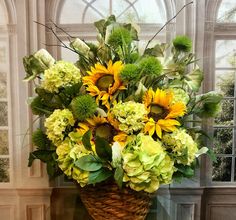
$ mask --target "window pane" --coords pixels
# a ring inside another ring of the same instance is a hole
[[[234,123],[234,100],[227,100],[229,99],[225,100],[227,99],[223,100],[221,105],[222,107],[221,113],[215,118],[215,124],[218,125],[225,125],[225,126],[229,125],[233,125]]]
[[[9,177],[9,159],[5,158],[0,158],[0,182],[9,182],[10,178]]]
[[[0,102],[0,126],[7,126],[8,122],[7,106],[7,103],[5,102]]]
[[[214,152],[217,154],[232,154],[233,138],[233,129],[231,128],[216,128],[218,129],[214,129]]]
[[[8,150],[8,131],[4,130],[0,130],[0,155],[7,155],[9,153]]]
[[[215,63],[216,67],[224,67],[222,68],[229,67],[236,67],[236,40],[217,40],[216,42],[215,59]]]
[[[217,18],[217,22],[236,22],[236,2],[232,0],[223,0],[219,8]]]
[[[231,181],[231,170],[232,158],[228,157],[222,158],[224,157],[218,157],[216,162],[213,163],[213,167],[212,178],[213,181]]]
[[[5,73],[1,73],[0,71],[0,98],[6,98],[7,94],[7,84],[6,75]]]
[[[130,21],[144,23],[159,23],[163,24],[166,20],[166,13],[163,0],[155,1],[157,0],[149,0],[147,5],[147,0],[112,0],[114,1],[106,0],[96,0],[92,1],[86,0],[72,0],[68,1],[65,1],[61,12],[60,21],[61,24],[89,23],[93,23],[95,21],[106,17],[113,14],[117,17],[117,20],[121,22],[126,21]]]
[[[233,71],[222,70],[220,71],[216,71],[215,74],[216,79],[215,80],[215,90],[219,92],[225,96],[226,97],[234,97],[235,79],[235,72]]]

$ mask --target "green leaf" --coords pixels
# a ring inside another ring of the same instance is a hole
[[[33,159],[38,159],[45,163],[52,160],[53,159],[52,157],[52,153],[55,151],[47,150],[37,150],[35,151],[34,151],[29,154],[28,165],[29,166],[31,166],[33,161],[35,160]]]
[[[144,53],[145,54],[158,57],[164,57],[166,49],[170,46],[169,45],[165,43],[161,43],[163,44],[157,44],[152,48],[147,48]]]
[[[73,97],[79,94],[80,94],[80,90],[83,83],[82,82],[69,86],[64,87],[64,91],[63,91],[66,95],[73,96]]]
[[[91,184],[93,184],[101,182],[107,179],[112,176],[112,172],[109,170],[105,168],[103,168],[94,172],[90,172],[89,177],[88,183]]]
[[[198,157],[203,154],[207,153],[209,149],[206,147],[202,147],[201,150],[200,148],[196,154],[196,157]]]
[[[96,152],[97,154],[100,158],[105,159],[111,161],[112,159],[112,151],[111,147],[106,139],[102,138],[98,136],[95,137],[95,142]]]
[[[78,159],[75,163],[76,166],[83,170],[88,171],[96,171],[102,168],[102,164],[101,161],[98,160],[95,156],[91,155],[88,155],[84,156]]]
[[[176,165],[176,167],[180,173],[181,172],[185,177],[189,178],[193,176],[194,176],[194,171],[190,166],[186,166],[179,164],[180,165]]]
[[[38,147],[39,150],[48,150],[51,144],[51,142],[47,137],[47,136],[41,129],[37,129],[32,135],[32,140],[34,145]]]
[[[122,188],[123,179],[124,173],[124,171],[122,167],[120,166],[118,166],[115,171],[114,176],[114,178],[116,182],[120,189],[121,188]]]
[[[84,146],[87,150],[91,150],[91,145],[90,141],[91,137],[91,130],[89,130],[83,135],[82,140],[82,142]]]
[[[207,152],[207,154],[213,162],[217,162],[217,159],[215,154],[212,149],[209,148]]]
[[[194,71],[184,77],[186,78],[185,81],[188,85],[190,88],[191,89],[195,92],[197,92],[199,89],[201,85],[201,83],[203,79],[203,72],[199,69],[195,69]]]

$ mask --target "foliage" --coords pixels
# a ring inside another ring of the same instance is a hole
[[[97,44],[83,41],[77,38],[70,39],[70,49],[78,54],[78,61],[74,64],[63,61],[53,61],[52,57],[48,66],[37,65],[45,58],[32,55],[24,59],[28,81],[40,76],[41,84],[36,85],[35,91],[37,95],[28,100],[33,113],[45,118],[44,127],[34,132],[32,137],[37,149],[29,155],[29,167],[35,158],[47,163],[47,171],[51,177],[64,173],[67,177],[76,181],[83,187],[89,184],[95,184],[107,180],[114,179],[120,188],[125,186],[137,191],[143,190],[149,193],[156,191],[163,184],[170,184],[174,178],[193,176],[197,163],[197,157],[208,152],[207,148],[202,146],[199,138],[203,132],[187,126],[189,118],[196,114],[201,118],[214,117],[219,110],[218,106],[222,97],[216,93],[197,95],[203,78],[203,73],[196,64],[196,57],[191,51],[191,40],[184,36],[179,36],[170,43],[157,44],[153,47],[147,47],[141,54],[137,45],[138,37],[138,32],[132,24],[123,24],[116,22],[114,15],[94,23],[98,33]],[[51,57],[46,52],[45,57]]]

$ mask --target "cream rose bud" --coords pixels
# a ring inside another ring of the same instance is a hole
[[[83,41],[78,38],[75,39],[75,40],[70,43],[70,46],[78,52],[84,55],[84,56],[88,56],[90,49],[88,45]]]
[[[35,53],[34,54],[27,57],[24,57],[23,60],[24,67],[27,74],[24,80],[27,81],[31,80],[35,78],[49,68],[55,63],[55,59],[49,54],[47,50],[43,49],[41,49]]]

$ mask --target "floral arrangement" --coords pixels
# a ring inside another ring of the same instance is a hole
[[[135,25],[118,23],[114,15],[94,23],[98,31],[97,43],[86,42],[78,38],[70,38],[70,44],[69,49],[78,54],[78,61],[74,64],[63,60],[57,61],[44,49],[24,58],[24,65],[26,73],[25,82],[40,78],[40,83],[36,85],[35,90],[36,96],[29,99],[29,103],[33,114],[37,115],[44,119],[44,127],[35,131],[32,135],[32,140],[37,149],[29,154],[29,167],[35,159],[39,159],[47,164],[47,172],[51,178],[63,174],[79,183],[81,187],[113,179],[120,188],[128,187],[136,191],[154,192],[163,184],[169,184],[175,179],[192,177],[200,155],[206,153],[211,154],[210,150],[203,145],[204,132],[196,125],[195,118],[198,122],[202,119],[216,116],[220,109],[221,95],[214,92],[198,95],[203,78],[203,74],[197,65],[195,55],[191,52],[192,42],[187,36],[178,36],[170,43],[163,43],[157,44],[152,47],[148,44],[143,53],[140,52],[138,46],[138,31]]]

